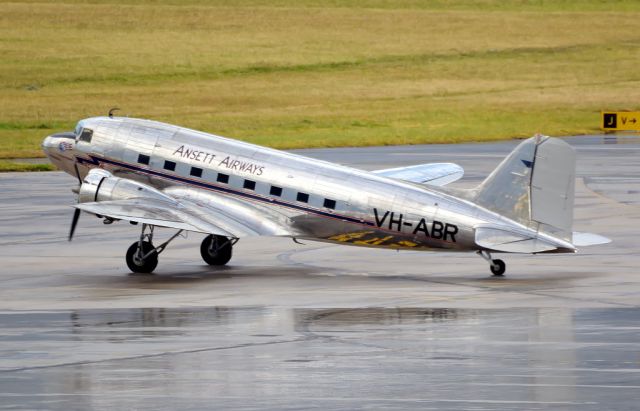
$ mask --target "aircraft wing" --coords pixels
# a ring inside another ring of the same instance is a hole
[[[177,199],[195,217],[207,222],[233,234],[236,238],[248,236],[294,236],[299,234],[293,227],[293,222],[285,215],[270,207],[266,207],[247,201],[209,191],[205,192],[196,189],[180,186],[167,188],[164,192],[170,196]]]
[[[87,212],[119,220],[123,220],[169,228],[182,229],[190,231],[201,232],[233,237],[233,234],[219,227],[195,217],[192,214],[178,208],[176,204],[158,201],[157,199],[134,198],[129,199],[99,202],[82,203],[73,206]]]
[[[73,206],[87,212],[116,219],[130,221],[158,226],[219,235],[236,238],[265,235],[278,236],[295,234],[289,226],[287,217],[278,213],[245,201],[229,198],[213,193],[202,194],[190,189],[177,189],[166,194],[176,202],[159,200],[155,198],[134,198],[119,200],[82,203]]]
[[[463,168],[453,163],[432,163],[396,168],[372,171],[375,174],[391,178],[422,184],[437,186],[443,186],[458,180],[463,176],[464,172]]]

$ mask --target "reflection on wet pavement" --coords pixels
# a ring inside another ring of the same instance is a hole
[[[204,408],[267,409],[363,409],[542,409],[553,408],[591,410],[634,409],[640,384],[640,343],[639,308],[571,309],[554,308],[491,310],[396,308],[301,309],[253,307],[231,308],[86,310],[37,312],[7,312],[0,314],[0,392],[0,409],[200,409]]]

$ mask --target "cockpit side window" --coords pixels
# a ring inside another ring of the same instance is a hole
[[[91,142],[92,137],[93,133],[93,130],[87,128],[83,128],[81,133],[78,139],[78,141]]]

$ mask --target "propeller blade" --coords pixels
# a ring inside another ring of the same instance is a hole
[[[74,211],[72,222],[68,239],[68,241],[72,241],[76,226],[78,222],[81,211],[81,210],[76,208]]]
[[[83,182],[79,172],[78,166],[76,161],[74,164],[74,166],[76,174],[76,176],[80,184],[81,186]]]

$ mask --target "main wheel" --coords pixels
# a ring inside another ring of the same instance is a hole
[[[142,260],[138,252],[139,248],[139,242],[135,241],[129,248],[126,254],[126,261],[127,265],[132,272],[141,273],[150,273],[157,267],[158,261],[158,255],[153,245],[149,242],[142,242],[142,255],[147,257]],[[145,255],[151,252],[148,256]]]
[[[502,260],[498,259],[494,259],[493,261],[492,259],[492,264],[490,265],[490,269],[494,276],[503,276],[506,270],[506,265]]]
[[[203,260],[210,265],[226,265],[232,256],[232,246],[231,242],[227,237],[216,235],[209,235],[202,241],[200,249]]]

